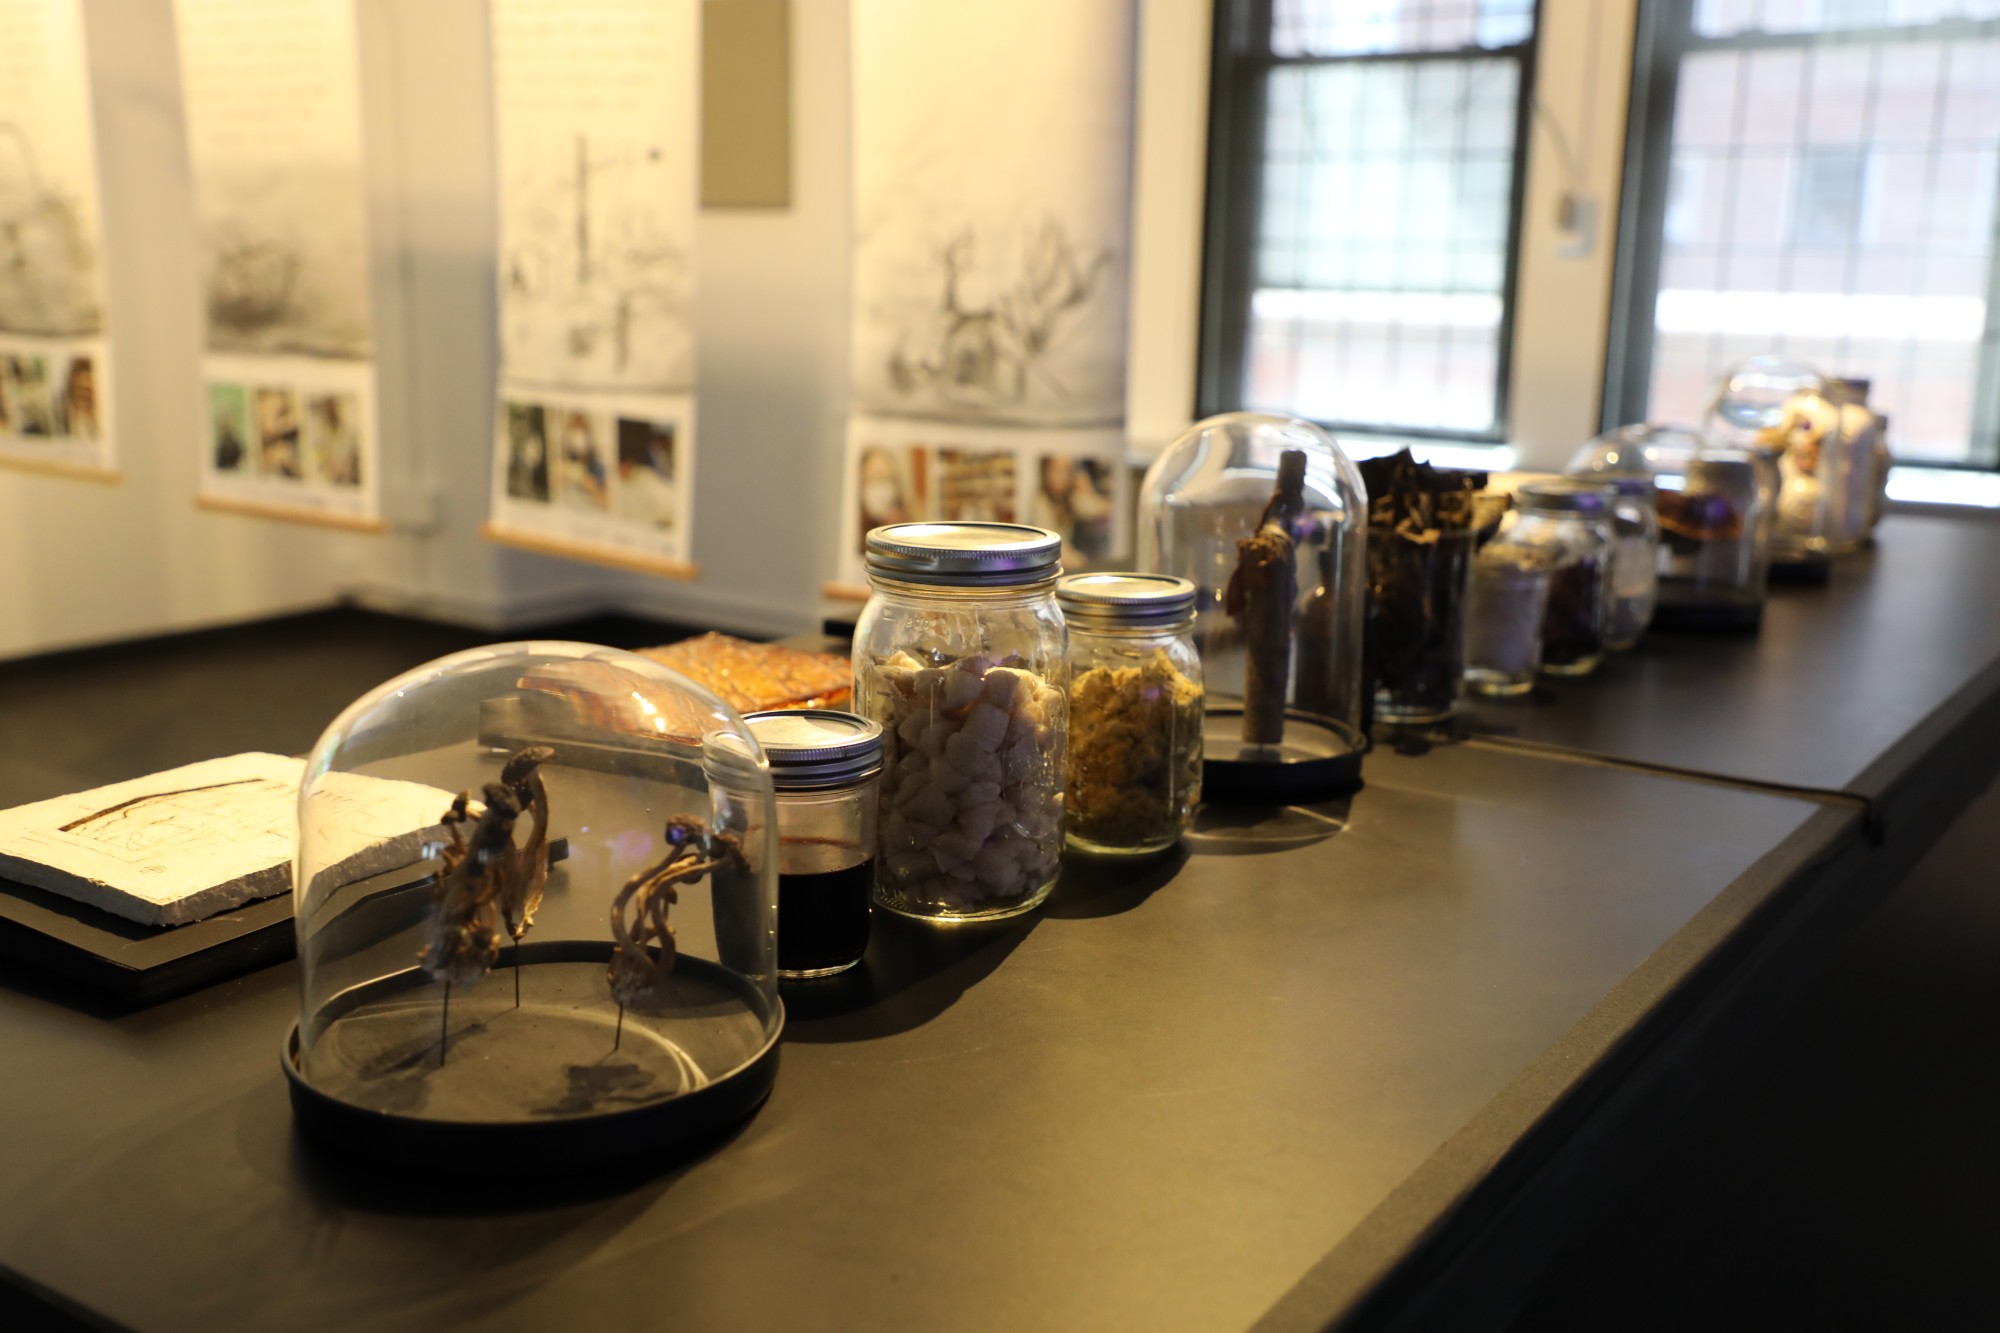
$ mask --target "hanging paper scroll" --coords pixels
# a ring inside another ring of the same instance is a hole
[[[118,476],[111,410],[96,156],[81,5],[76,0],[0,0],[0,464],[106,479]]]
[[[359,73],[353,0],[177,0],[184,109],[200,227],[207,326],[202,403],[203,449],[200,502],[207,507],[380,530],[379,474]]]
[[[853,27],[855,196],[854,409],[849,421],[842,547],[844,581],[857,583],[862,540],[868,527],[901,520],[994,518],[1042,524],[1064,533],[1066,567],[1086,568],[1122,547],[1126,331],[1130,238],[1135,18],[1130,0],[856,0]]]
[[[505,544],[689,578],[694,413],[692,320],[699,25],[697,0],[494,0],[491,11],[499,185],[499,272],[500,372],[489,537]]]

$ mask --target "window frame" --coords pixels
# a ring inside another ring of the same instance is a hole
[[[1675,0],[1638,0],[1611,308],[1612,322],[1607,348],[1600,428],[1605,430],[1647,419],[1657,302],[1665,248],[1664,226],[1670,185],[1674,117],[1681,66],[1687,55],[1719,50],[1746,51],[1848,46],[1861,47],[1994,36],[1994,21],[1958,18],[1917,25],[1882,25],[1790,33],[1744,32],[1721,38],[1695,34],[1695,6]],[[1967,460],[1899,459],[1898,463],[1928,468],[1983,472],[2000,471],[2000,204],[1993,210],[1985,320],[1976,365]]]
[[[1256,288],[1267,83],[1276,68],[1322,65],[1486,59],[1516,62],[1518,79],[1495,372],[1493,425],[1481,432],[1319,418],[1315,424],[1342,435],[1489,446],[1511,442],[1511,388],[1518,289],[1535,91],[1536,60],[1542,27],[1541,0],[1534,0],[1528,38],[1513,45],[1327,56],[1279,56],[1271,50],[1272,0],[1214,0],[1206,186],[1204,208],[1195,419],[1245,408],[1243,388],[1248,367],[1251,304]]]

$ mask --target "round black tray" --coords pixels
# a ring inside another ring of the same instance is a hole
[[[1339,722],[1296,710],[1287,710],[1284,735],[1279,745],[1251,747],[1242,741],[1243,707],[1231,704],[1209,705],[1204,715],[1203,800],[1287,804],[1320,800],[1354,789],[1361,782],[1361,763],[1368,744],[1358,731]]]
[[[776,1021],[768,1038],[749,1059],[695,1089],[637,1104],[569,1111],[550,1107],[525,1118],[494,1120],[433,1118],[365,1105],[316,1087],[301,1068],[299,1030],[294,1024],[281,1055],[296,1125],[303,1138],[325,1150],[427,1175],[489,1177],[498,1171],[538,1179],[614,1166],[621,1169],[657,1166],[710,1139],[757,1110],[775,1083],[784,1015],[782,1001],[774,1001]],[[612,949],[610,941],[555,941],[518,946],[525,989],[535,991],[537,971],[554,964],[608,964]],[[360,1007],[435,986],[428,976],[415,967],[342,991],[320,1011],[329,1024]],[[692,985],[736,994],[755,1012],[765,1012],[764,999],[739,975],[713,962],[682,955],[672,974]],[[483,984],[510,996],[515,951],[507,950]],[[643,1018],[627,1014],[620,1045],[647,1041]],[[471,1027],[459,1026],[454,1041],[469,1033]],[[523,1086],[524,1103],[538,1095]]]

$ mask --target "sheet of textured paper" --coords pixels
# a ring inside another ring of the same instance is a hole
[[[83,16],[78,0],[0,0],[0,461],[57,471],[114,473],[117,461],[112,423],[98,175]]]
[[[379,483],[367,205],[356,23],[352,0],[176,0],[184,111],[201,240],[208,355],[204,361],[202,501],[211,505],[367,527],[379,523]]]
[[[255,752],[214,759],[71,795],[0,812],[0,875],[147,924],[176,926],[290,889],[302,760]],[[424,844],[442,838],[439,822],[452,796],[425,785],[334,773],[322,781],[323,805],[315,814],[331,860],[344,864],[350,877],[392,869],[420,858]]]
[[[697,184],[700,13],[695,0],[494,0],[491,11],[498,182],[500,371],[489,536],[539,550],[688,577],[695,432],[692,322]]]

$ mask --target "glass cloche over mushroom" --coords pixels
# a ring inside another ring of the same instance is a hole
[[[616,649],[536,641],[470,650],[421,666],[373,690],[342,712],[312,751],[301,790],[294,894],[302,1011],[284,1058],[297,1121],[310,1139],[417,1169],[459,1174],[641,1164],[746,1116],[774,1082],[783,1009],[777,996],[773,785],[763,754],[737,714],[709,692],[657,664]]]
[[[1774,571],[1794,579],[1823,579],[1835,534],[1860,527],[1863,517],[1847,510],[1866,504],[1866,487],[1858,473],[1872,467],[1872,460],[1857,457],[1857,443],[1844,424],[1845,389],[1802,362],[1765,354],[1729,367],[1711,387],[1706,428],[1726,443],[1751,450],[1760,461],[1770,516],[1769,552]]]
[[[1241,411],[1202,420],[1170,444],[1146,473],[1139,502],[1138,557],[1142,570],[1189,579],[1196,586],[1194,640],[1201,657],[1207,692],[1204,792],[1208,796],[1301,799],[1358,774],[1363,690],[1362,631],[1365,593],[1367,504],[1359,472],[1331,436],[1310,421]]]
[[[1629,477],[1651,477],[1660,532],[1657,553],[1658,586],[1652,623],[1671,629],[1749,629],[1760,623],[1767,587],[1770,494],[1764,464],[1753,451],[1727,446],[1709,434],[1682,426],[1635,423],[1598,436],[1573,455],[1566,470],[1570,476],[1611,480]]]

